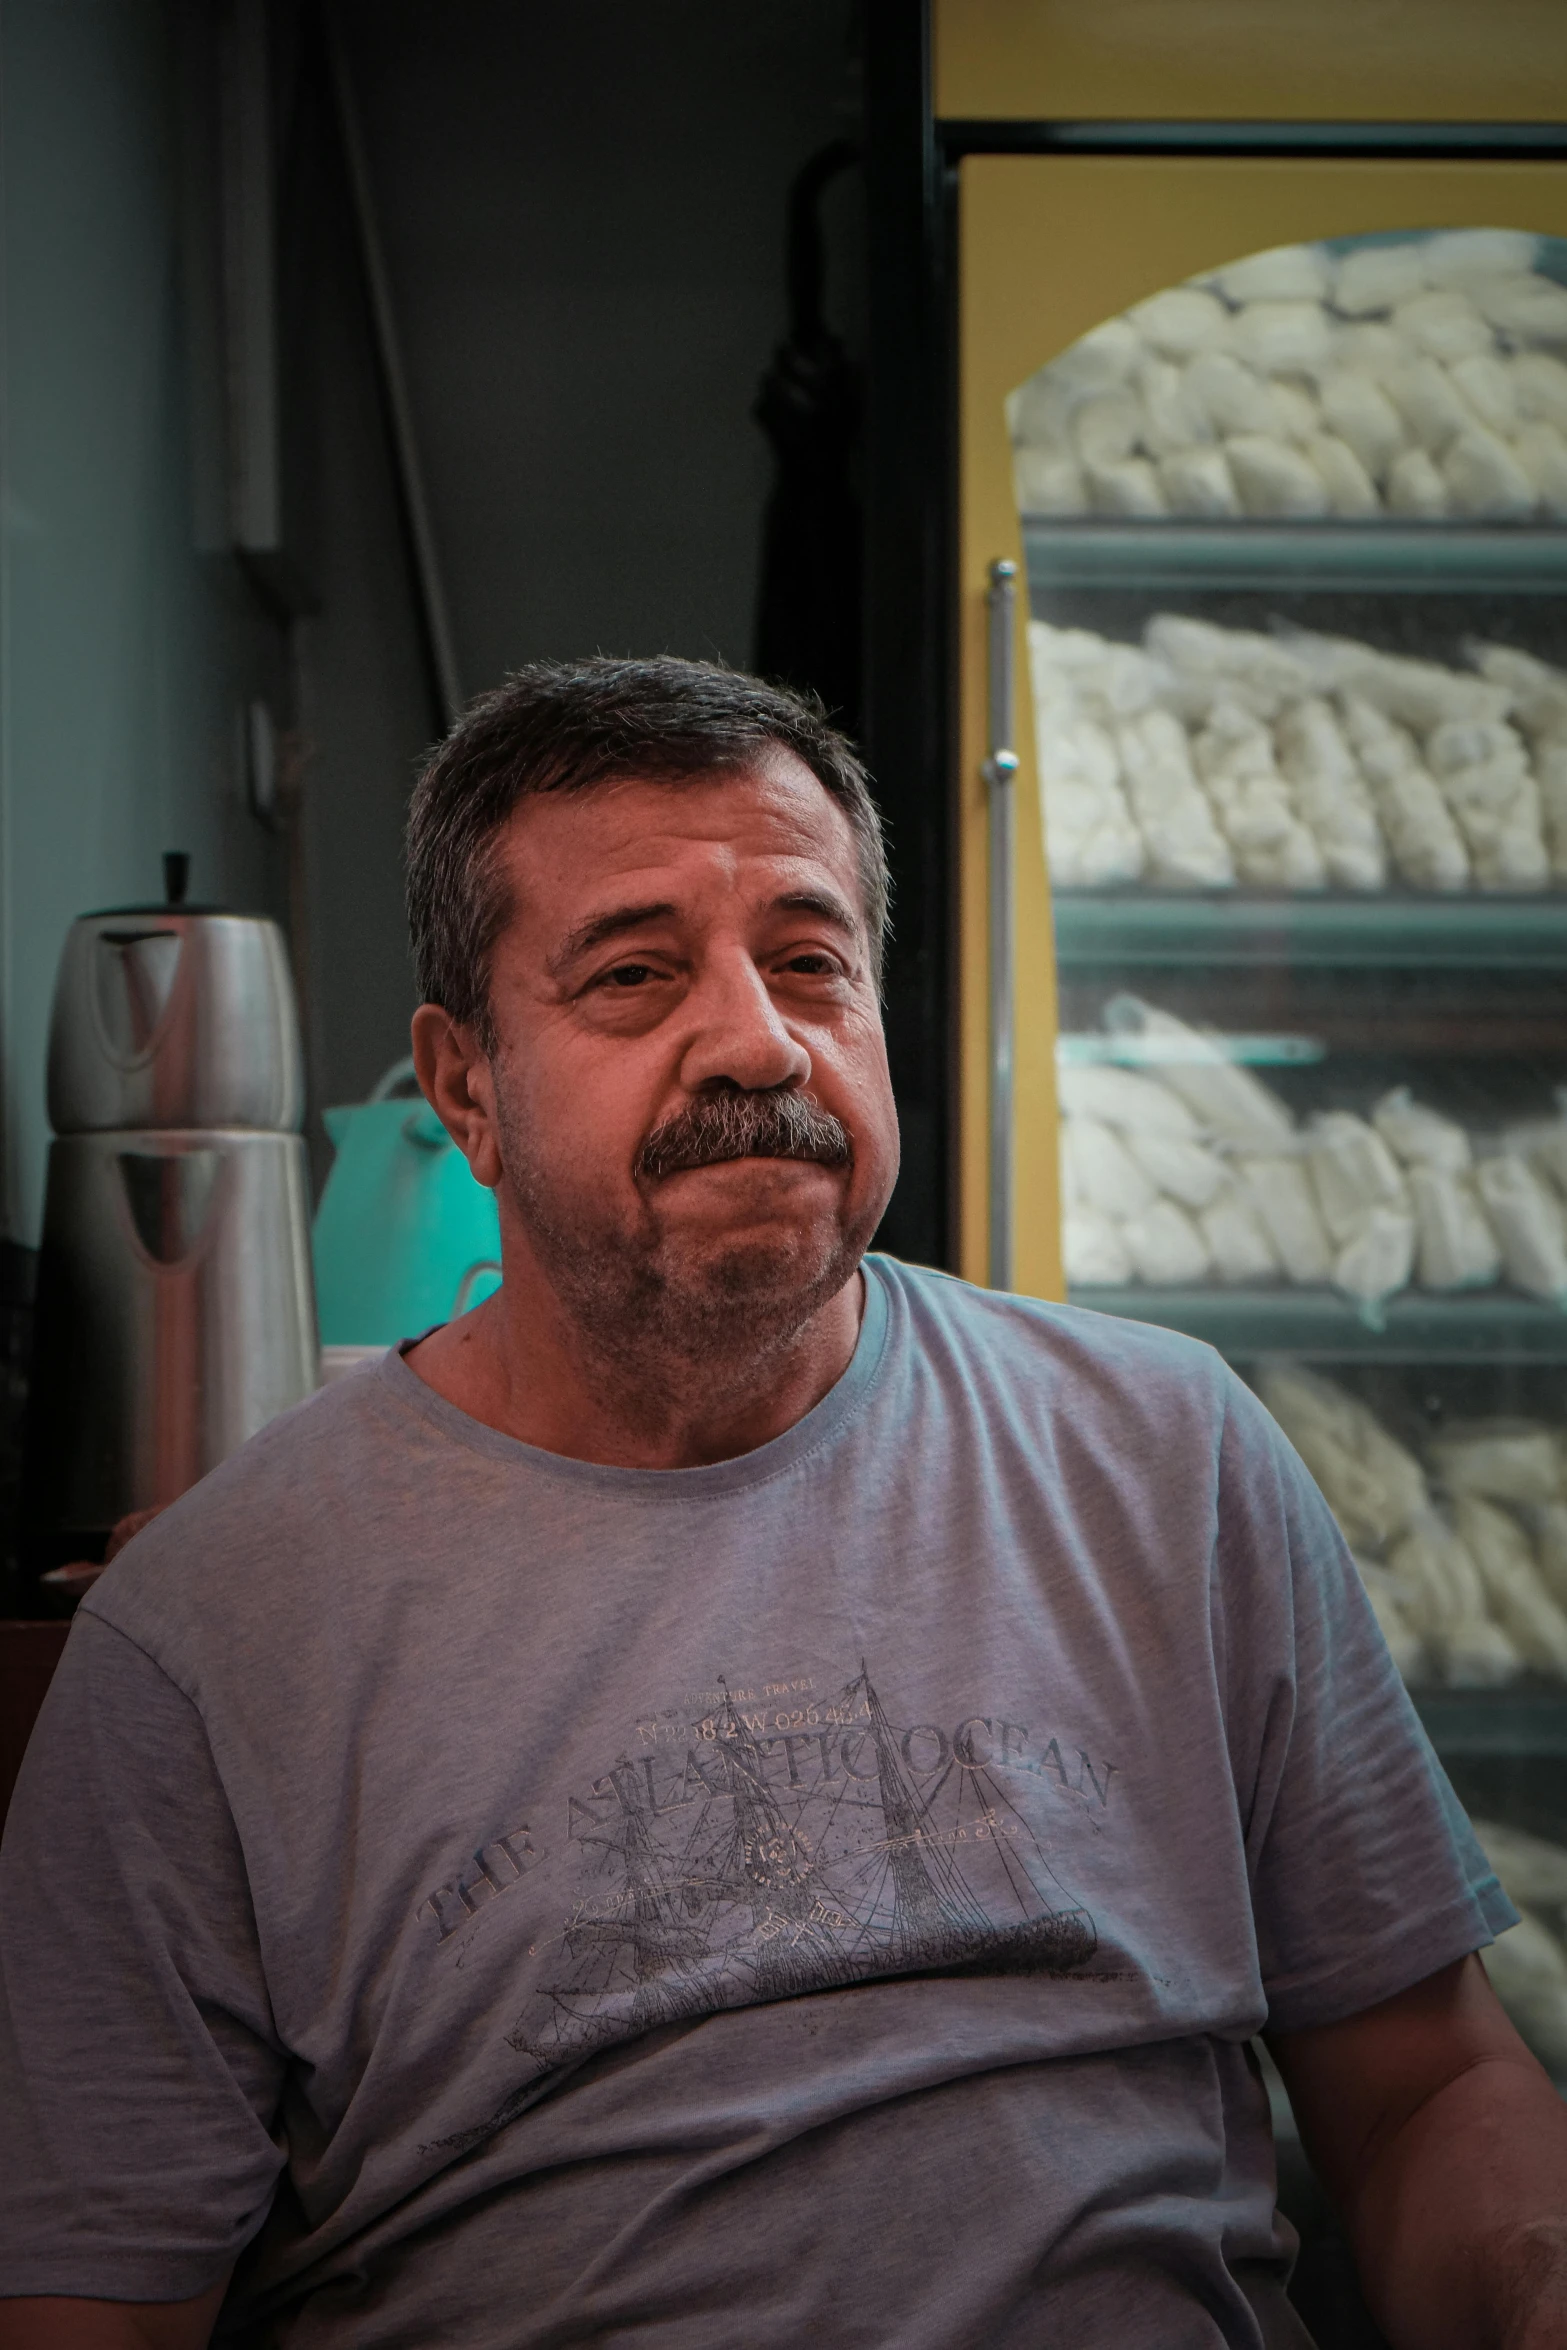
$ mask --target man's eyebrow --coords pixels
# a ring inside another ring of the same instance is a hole
[[[852,936],[858,934],[860,922],[846,901],[830,890],[806,888],[781,894],[772,901],[770,910],[778,912],[796,912],[819,915]]]
[[[652,901],[611,909],[589,918],[567,933],[548,958],[548,970],[557,975],[578,958],[610,940],[654,921],[675,917],[678,909],[669,901]]]

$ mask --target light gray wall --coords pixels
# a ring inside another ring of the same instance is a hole
[[[247,813],[236,752],[238,714],[251,694],[285,697],[284,644],[225,555],[212,550],[216,335],[195,314],[211,287],[203,256],[214,231],[200,130],[184,117],[180,12],[158,0],[0,0],[0,736],[0,1067],[5,1233],[29,1243],[37,1238],[45,1159],[44,1063],[48,1008],[60,945],[71,918],[90,907],[161,897],[161,852],[191,852],[193,895],[281,911],[286,890],[282,849]]]

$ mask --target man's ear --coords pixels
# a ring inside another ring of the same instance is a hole
[[[411,1025],[412,1053],[418,1082],[428,1103],[465,1156],[476,1181],[493,1190],[500,1183],[502,1171],[491,1066],[472,1027],[457,1022],[439,1005],[424,1003],[415,1011]]]

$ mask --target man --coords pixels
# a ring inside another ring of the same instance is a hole
[[[288,2344],[614,2345],[1159,2350],[1296,2341],[1253,2035],[1265,2028],[1392,2341],[1411,2350],[1561,2350],[1567,2339],[1567,2123],[1469,1955],[1512,1918],[1423,1742],[1322,1501],[1265,1413],[1207,1350],[1158,1331],[986,1293],[864,1254],[893,1184],[897,1144],[876,997],[886,886],[875,814],[849,748],[796,698],[699,664],[594,662],[526,671],[472,708],[420,781],[409,832],[420,1082],[500,1207],[506,1283],[495,1299],[281,1420],[130,1544],[81,1610],[19,1787],[4,1863],[7,2162],[0,2223],[9,2346]]]

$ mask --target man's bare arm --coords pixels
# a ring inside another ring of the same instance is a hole
[[[0,2299],[0,2350],[205,2350],[227,2286],[227,2279],[204,2295],[178,2303],[129,2303],[53,2296]]]
[[[1395,2350],[1567,2350],[1567,2109],[1501,2009],[1478,1959],[1471,1956],[1356,2017],[1318,2029],[1267,2036],[1293,2104],[1306,2150],[1347,2223],[1368,2302]]]

